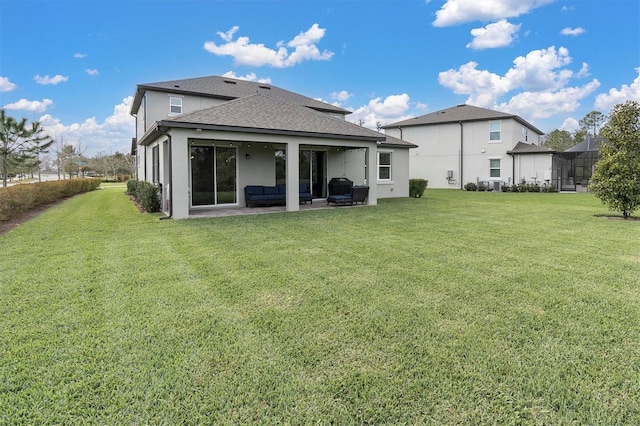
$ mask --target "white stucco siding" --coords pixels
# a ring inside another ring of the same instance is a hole
[[[151,127],[155,122],[180,115],[181,114],[171,114],[170,109],[170,98],[174,97],[182,99],[182,114],[188,113],[222,104],[224,100],[212,98],[189,95],[171,94],[157,91],[147,90],[144,97],[147,106],[144,114],[146,118],[146,123],[143,123],[144,127],[138,129],[138,133],[139,137]],[[142,104],[138,114],[142,114]]]
[[[514,160],[515,175],[514,179],[516,183],[520,183],[523,181],[530,183],[544,183],[546,179],[550,181],[552,166],[552,155],[548,154],[529,154],[527,155],[515,155]]]
[[[147,98],[143,97],[139,106],[138,111],[134,112],[136,120],[136,137],[139,138],[143,136],[147,128],[145,112],[146,106],[146,99]]]
[[[337,160],[335,166],[339,166],[339,171],[335,171],[327,177],[330,179],[334,177],[345,177],[350,180],[356,185],[365,185],[366,183],[365,169],[366,159],[366,149],[355,149],[353,150],[343,150],[337,153],[337,156],[342,153],[342,158]]]
[[[454,123],[437,126],[408,127],[403,129],[402,134],[403,139],[419,146],[408,151],[409,162],[408,173],[410,178],[420,178],[428,180],[428,187],[437,188],[455,188],[459,186],[458,181],[460,174],[460,124]],[[453,175],[451,180],[447,180],[448,170],[452,170]]]
[[[377,180],[377,186],[378,198],[409,197],[409,159],[408,150],[404,149],[383,148],[378,148],[379,153],[391,153],[391,180]],[[378,166],[376,163],[376,175]]]

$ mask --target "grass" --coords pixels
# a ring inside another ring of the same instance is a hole
[[[158,221],[158,215],[141,214],[118,187],[76,196],[0,237],[0,424],[533,424],[640,424],[640,221],[605,220],[606,210],[589,194],[517,194],[427,190],[421,199],[382,200],[376,207],[177,221]]]

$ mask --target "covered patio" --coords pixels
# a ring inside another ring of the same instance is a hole
[[[209,218],[222,217],[241,216],[256,215],[287,212],[286,206],[282,205],[283,206],[254,207],[232,206],[190,210],[188,218],[190,219]],[[341,208],[342,209],[366,207],[368,204],[339,205],[333,204],[329,204],[324,200],[314,200],[314,204],[301,204],[298,211],[303,212]]]

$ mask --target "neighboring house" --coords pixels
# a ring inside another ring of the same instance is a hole
[[[463,188],[467,182],[485,182],[490,189],[498,190],[502,184],[510,185],[514,183],[529,182],[543,183],[552,181],[552,158],[554,151],[539,146],[543,132],[518,116],[464,104],[383,126],[385,133],[417,145],[410,153],[410,177],[427,179],[430,188]]]
[[[308,184],[315,199],[327,198],[327,184],[332,177],[345,177],[357,184],[369,186],[368,204],[375,205],[379,197],[408,197],[409,149],[416,145],[368,129],[346,121],[347,110],[270,85],[216,76],[138,85],[130,112],[136,118],[136,138],[132,145],[136,151],[138,179],[156,183],[162,187],[162,210],[173,218],[187,218],[194,209],[245,206],[244,186],[287,184],[286,209],[291,212],[299,209],[299,183]]]
[[[584,140],[563,152],[556,153],[553,158],[553,180],[559,190],[564,191],[575,191],[584,192],[588,190],[588,183],[592,176],[595,169],[595,165],[599,158],[599,151],[604,139],[600,137],[595,137],[590,135],[586,135]]]

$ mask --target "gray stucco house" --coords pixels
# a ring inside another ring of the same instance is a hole
[[[428,179],[430,188],[463,188],[466,182],[484,182],[492,189],[499,189],[502,184],[519,183],[523,181],[541,183],[550,182],[552,178],[552,159],[554,152],[539,145],[543,132],[517,115],[464,104],[383,126],[385,133],[417,145],[410,153],[410,177]]]
[[[136,154],[138,179],[160,184],[162,191],[162,207],[164,212],[173,218],[188,218],[193,210],[245,205],[243,187],[251,185],[286,184],[286,209],[291,212],[299,209],[299,183],[307,183],[315,199],[327,199],[327,183],[334,177],[346,177],[355,183],[369,185],[368,204],[376,205],[378,198],[409,196],[409,149],[416,146],[400,139],[367,129],[344,120],[349,111],[272,85],[217,76],[204,77],[137,85],[130,113],[136,118],[136,136],[133,142]]]

